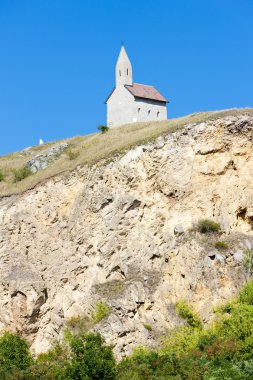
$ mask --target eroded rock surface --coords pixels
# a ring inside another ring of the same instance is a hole
[[[37,155],[37,156],[30,160],[26,163],[26,167],[30,169],[32,173],[35,173],[46,168],[52,163],[56,160],[58,159],[61,154],[69,145],[68,143],[64,142],[50,149],[46,152],[42,154]]]
[[[211,122],[185,126],[184,130],[165,136],[159,137],[155,142],[138,147],[112,163],[79,168],[66,177],[58,176],[21,195],[2,198],[0,202],[0,328],[20,331],[30,340],[33,350],[40,352],[48,349],[52,341],[61,337],[67,321],[74,316],[89,317],[98,301],[105,301],[112,309],[108,316],[95,326],[114,347],[116,356],[120,357],[130,353],[134,346],[142,344],[153,345],[165,330],[182,323],[175,313],[175,302],[182,297],[193,304],[205,323],[210,321],[212,306],[234,295],[245,280],[243,261],[244,250],[253,246],[253,142],[253,119],[246,115],[239,117],[228,117]],[[213,219],[221,224],[222,230],[218,235],[202,235],[191,229],[200,218]],[[214,243],[219,240],[226,240],[229,249],[217,250]],[[145,329],[145,324],[152,325],[152,332]]]

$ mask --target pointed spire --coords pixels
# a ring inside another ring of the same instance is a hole
[[[122,40],[122,44],[120,52],[116,66],[116,86],[126,85],[124,84],[132,85],[133,82],[132,77],[132,66],[125,49]]]

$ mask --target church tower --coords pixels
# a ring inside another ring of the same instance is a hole
[[[116,87],[121,86],[127,85],[131,85],[133,84],[132,71],[132,66],[127,54],[123,45],[122,45],[118,59],[116,66]]]

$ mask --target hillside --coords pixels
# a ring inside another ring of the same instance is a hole
[[[105,135],[98,133],[80,137],[80,136],[56,142],[52,142],[39,146],[31,147],[19,152],[14,153],[4,156],[0,156],[0,171],[5,175],[5,180],[0,183],[0,196],[3,196],[22,192],[33,187],[51,177],[63,173],[67,173],[73,170],[80,165],[91,165],[102,160],[108,161],[132,148],[137,145],[144,144],[152,141],[159,136],[172,133],[190,123],[199,123],[208,120],[213,120],[227,115],[248,114],[253,112],[251,109],[233,110],[198,113],[175,119],[171,119],[167,121],[147,123],[139,123],[132,124],[111,130]],[[14,183],[13,170],[19,170],[29,161],[47,152],[51,149],[58,146],[61,143],[68,143],[68,148],[59,155],[58,159],[47,168],[27,178],[20,182]]]
[[[117,358],[127,355],[138,345],[156,346],[165,331],[183,323],[175,311],[175,303],[182,298],[194,306],[205,325],[211,320],[213,307],[233,296],[247,277],[244,261],[245,252],[253,248],[253,210],[252,206],[253,192],[252,174],[253,154],[253,109],[196,114],[166,122],[125,126],[103,135],[99,134],[66,140],[73,152],[80,152],[76,158],[70,159],[67,149],[63,151],[49,167],[36,173],[17,183],[13,183],[11,169],[22,167],[28,160],[58,144],[52,143],[0,158],[0,167],[7,175],[0,185],[1,197],[0,202],[0,269],[1,273],[0,298],[0,329],[9,329],[20,332],[29,339],[32,349],[36,352],[47,350],[54,340],[61,337],[66,326],[76,327],[81,323],[101,332],[107,342],[112,343]],[[216,231],[202,234],[197,225],[201,219],[212,220],[221,227]]]

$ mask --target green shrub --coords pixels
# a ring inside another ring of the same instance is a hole
[[[252,305],[253,305],[253,280],[249,281],[248,281],[240,291],[239,294],[239,302],[243,304]]]
[[[80,152],[78,151],[74,151],[70,149],[67,151],[68,158],[71,160],[75,160],[80,154]]]
[[[179,355],[191,350],[196,347],[199,339],[199,330],[195,328],[188,326],[185,326],[169,331],[166,335],[162,337],[162,343],[160,351],[161,353],[166,355],[169,357],[173,355],[179,356]]]
[[[104,125],[100,125],[96,128],[99,128],[97,129],[103,133],[105,133],[109,131],[109,127]]]
[[[18,335],[6,332],[0,337],[0,378],[3,379],[12,371],[19,370],[23,370],[29,367],[32,363],[32,359],[30,355],[27,342],[22,338]]]
[[[31,175],[32,173],[31,169],[25,166],[19,169],[15,169],[13,172],[14,176],[14,183],[19,182]]]
[[[95,306],[95,310],[94,311],[92,314],[92,320],[96,323],[100,322],[100,321],[108,315],[111,310],[111,307],[106,304],[107,303],[102,302],[98,302]]]
[[[67,322],[67,327],[71,329],[73,332],[73,330],[76,332],[82,332],[86,331],[91,327],[92,323],[90,319],[86,316],[72,316]]]
[[[222,241],[216,241],[218,242],[214,242],[216,243],[214,244],[217,249],[228,249],[228,244],[226,242]]]
[[[152,326],[149,324],[144,324],[145,329],[147,329],[150,333],[152,330]]]
[[[204,234],[205,233],[216,232],[220,230],[220,224],[217,223],[211,220],[205,219],[201,219],[197,224],[197,229],[199,232]]]
[[[202,326],[202,324],[200,318],[196,312],[195,312],[191,306],[187,304],[184,300],[181,300],[176,303],[176,310],[179,316],[187,322],[190,327],[197,328]]]
[[[20,378],[23,380],[65,380],[66,378],[65,374],[66,370],[67,363],[69,362],[69,357],[70,353],[68,347],[59,343],[55,343],[55,344],[48,352],[40,354],[37,358],[35,362],[29,369],[24,372],[24,377]]]
[[[71,362],[67,363],[66,375],[65,379],[82,380],[112,380],[116,379],[116,364],[111,347],[106,345],[100,334],[89,333],[87,334],[81,334],[77,336],[74,336],[70,343],[71,355]]]
[[[182,379],[179,377],[170,376],[175,370],[175,366],[173,360],[164,355],[159,355],[159,353],[154,351],[149,351],[143,350],[142,352],[140,351],[132,356],[122,360],[117,367],[117,379],[120,380],[171,380],[173,379],[178,380]]]
[[[204,375],[203,380],[250,380],[250,378],[249,377],[245,377],[245,375],[235,363],[229,361],[225,361],[216,366],[216,363],[211,363],[210,367],[211,367]]]
[[[246,277],[248,278],[252,275],[253,271],[253,250],[249,249],[246,249],[244,252],[244,268],[246,273]]]
[[[5,176],[1,170],[0,171],[0,182],[2,182],[4,180]]]
[[[111,347],[106,345],[104,340],[99,334],[87,333],[72,334],[68,329],[66,344],[57,344],[45,354],[40,354],[36,360],[31,359],[26,342],[16,335],[5,333],[0,339],[0,379],[9,380],[133,380],[253,380],[253,281],[248,281],[240,291],[238,297],[217,308],[216,320],[204,329],[200,323],[200,319],[191,307],[184,301],[178,302],[176,307],[179,314],[189,324],[171,331],[163,337],[162,345],[157,351],[141,347],[136,348],[132,355],[122,360],[116,366]],[[99,301],[95,306],[94,318],[99,320],[105,309],[110,310],[109,306]],[[68,322],[72,328],[78,327],[82,320],[82,317],[72,317]],[[143,325],[149,330],[149,325]]]
[[[236,305],[237,303],[237,299],[233,300],[231,300],[225,303],[216,305],[213,309],[213,313],[218,314],[216,315],[220,316],[227,314],[230,314]]]

